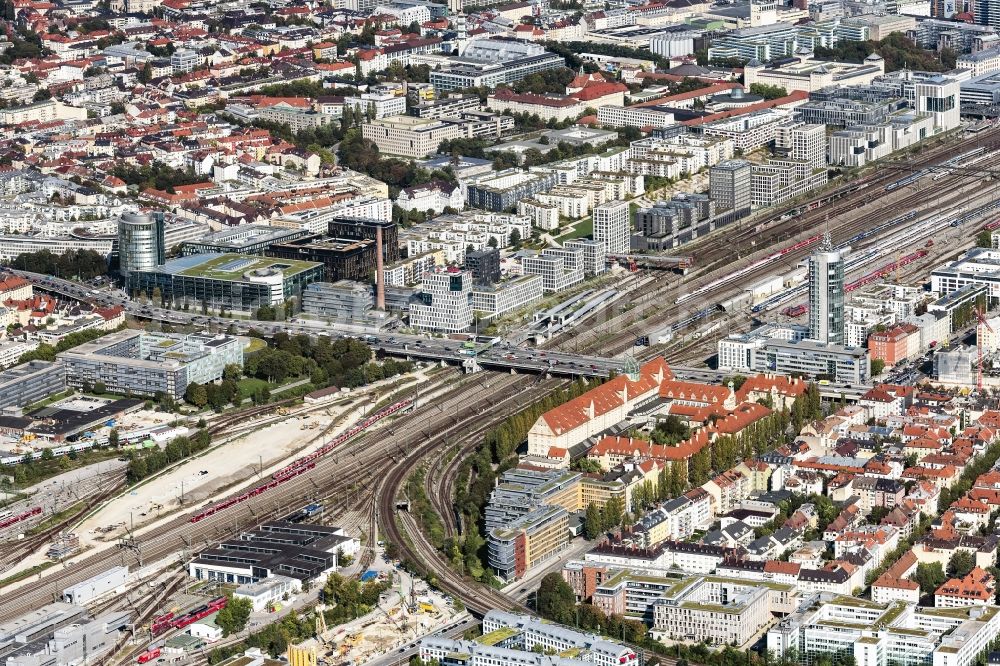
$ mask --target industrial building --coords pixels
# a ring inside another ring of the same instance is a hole
[[[86,609],[79,605],[55,602],[0,626],[0,657],[7,666],[79,666],[94,663],[105,657],[118,641],[121,632],[130,626],[132,618],[130,611],[109,612],[93,619],[86,619]]]
[[[238,537],[224,540],[215,547],[201,552],[189,565],[189,574],[199,580],[217,581],[242,585],[259,582],[278,575],[296,579],[303,582],[316,580],[337,569],[337,552],[353,556],[360,547],[358,540],[348,536],[342,528],[311,524],[276,521],[262,524],[256,531],[242,534]]]
[[[113,593],[123,591],[128,581],[128,568],[124,566],[118,566],[65,589],[62,594],[62,600],[68,603],[84,606]]]
[[[324,267],[322,263],[231,254],[205,253],[178,258],[149,270],[130,271],[127,281],[127,289],[136,296],[143,294],[150,296],[158,289],[165,302],[176,307],[186,305],[190,308],[204,307],[249,313],[263,306],[277,306],[292,298],[300,298],[302,289],[308,284],[324,279]]]
[[[74,387],[91,386],[101,381],[110,392],[148,396],[162,392],[176,399],[183,398],[188,384],[213,382],[221,378],[226,365],[243,365],[243,344],[239,338],[227,335],[148,333],[138,330],[123,330],[57,354],[58,361],[64,366],[67,384]]]
[[[251,602],[254,612],[263,612],[277,604],[281,603],[302,590],[302,581],[297,578],[278,575],[273,575],[259,582],[240,585],[233,593],[234,597],[247,599]]]
[[[13,407],[18,408],[26,407],[65,390],[67,385],[65,369],[62,364],[36,360],[0,371],[0,410]]]

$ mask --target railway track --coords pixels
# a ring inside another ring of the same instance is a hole
[[[663,286],[651,292],[640,293],[631,302],[633,312],[638,304],[647,306],[639,314],[651,318],[653,323],[662,323],[692,312],[692,307],[705,302],[688,303],[684,308],[675,307],[672,301],[685,293],[689,293],[730,272],[740,263],[749,263],[757,255],[762,256],[773,244],[786,241],[790,243],[822,230],[824,221],[829,220],[830,229],[835,241],[845,240],[866,227],[892,218],[894,212],[909,207],[919,208],[933,199],[933,192],[947,192],[955,188],[957,183],[975,183],[982,178],[974,173],[962,172],[948,175],[919,190],[906,188],[890,194],[894,199],[889,207],[883,206],[865,215],[854,214],[847,220],[840,219],[844,214],[856,212],[885,198],[884,186],[898,179],[898,171],[885,170],[881,175],[875,174],[866,178],[867,186],[823,207],[812,210],[799,217],[781,221],[780,216],[785,212],[776,212],[770,220],[741,228],[729,228],[723,233],[730,234],[723,245],[719,243],[720,236],[714,234],[692,244],[686,253],[696,257],[696,267],[683,278],[663,280]],[[623,317],[627,326],[615,326],[617,303],[612,303],[595,313],[605,318],[605,325],[596,327],[598,331],[618,330],[610,338],[605,334],[590,335],[586,340],[577,329],[553,337],[546,345],[590,352],[609,349],[616,354],[630,346],[635,333],[627,328],[637,322],[637,316]],[[913,169],[938,163],[942,158],[965,152],[970,148],[983,146],[988,150],[1000,148],[1000,128],[986,137],[980,136],[928,150],[912,163]],[[774,270],[778,267],[772,264],[744,277],[742,281],[750,281]],[[809,253],[808,248],[786,256],[784,264],[793,264]],[[738,249],[737,264],[733,262],[733,247]],[[670,304],[664,310],[661,305],[665,296]],[[651,321],[642,321],[645,329]],[[711,300],[723,300],[713,296]]]
[[[178,553],[184,561],[197,551],[269,520],[289,514],[296,508],[317,498],[340,498],[364,488],[374,490],[383,477],[386,459],[393,462],[407,460],[419,444],[435,440],[435,436],[455,432],[458,427],[477,421],[496,404],[509,404],[522,393],[522,383],[533,381],[533,377],[483,374],[460,379],[453,388],[434,403],[400,416],[376,430],[350,440],[327,456],[316,461],[316,468],[292,479],[270,492],[194,523],[189,522],[189,513],[181,514],[151,532],[135,535],[135,549],[99,552],[74,563],[57,576],[43,576],[0,595],[0,621],[5,621],[46,603],[68,586],[99,574],[118,561],[130,565],[153,562]],[[376,530],[370,516],[366,521],[370,534]]]
[[[735,266],[731,265],[685,279],[670,281],[654,294],[644,294],[631,302],[631,309],[624,313],[614,314],[597,329],[605,333],[591,333],[585,340],[579,332],[573,342],[574,349],[585,352],[620,353],[631,347],[638,331],[636,327],[646,330],[682,320],[711,303],[718,303],[741,291],[743,285],[771,274],[787,271],[813,251],[811,246],[788,253],[779,261],[764,264],[729,283],[720,286],[703,300],[695,298],[679,304],[677,299],[700,290],[732,273]],[[969,194],[979,186],[979,178],[965,172],[935,181],[933,190],[924,189],[903,191],[890,206],[883,206],[873,211],[856,215],[844,222],[829,227],[835,245],[845,243],[859,233],[871,227],[898,219],[902,211],[919,209],[935,201],[935,194],[954,193],[944,203],[955,203],[967,200]],[[865,240],[862,247],[872,246],[911,222],[903,221]],[[556,337],[546,346],[570,346],[564,338]],[[999,156],[993,158],[990,162],[1000,162]],[[744,259],[748,265],[753,258],[748,257]],[[803,233],[813,233],[814,228]]]
[[[6,571],[39,548],[61,532],[74,524],[93,509],[120,491],[126,485],[123,472],[116,472],[117,479],[109,482],[106,486],[96,494],[90,495],[83,501],[86,505],[78,512],[65,518],[35,534],[16,541],[8,541],[0,547],[0,572]]]
[[[463,528],[458,523],[458,516],[454,504],[454,496],[456,476],[462,464],[480,445],[483,437],[495,424],[494,419],[488,419],[476,426],[473,430],[461,433],[459,441],[447,440],[442,444],[442,454],[431,458],[427,465],[424,481],[425,490],[430,502],[441,518],[446,538],[455,537]],[[570,380],[560,379],[545,379],[539,376],[535,380],[535,384],[527,388],[521,396],[519,408],[527,406],[555,390],[568,385]]]

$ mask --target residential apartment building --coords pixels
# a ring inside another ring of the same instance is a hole
[[[626,201],[611,201],[594,207],[592,218],[593,224],[593,237],[595,241],[603,242],[608,254],[624,255],[628,253],[630,247],[631,225],[630,203]]]
[[[471,178],[466,184],[467,198],[469,204],[474,207],[499,212],[513,209],[519,201],[531,198],[539,193],[548,191],[558,184],[558,175],[551,172],[526,172],[515,168],[502,171],[492,172]]]
[[[881,359],[888,367],[915,356],[920,353],[920,331],[916,326],[906,323],[901,323],[881,331],[874,331],[869,335],[867,343],[871,359]]]
[[[583,281],[584,277],[585,259],[583,250],[576,250],[552,248],[547,248],[539,255],[522,257],[522,269],[524,274],[541,276],[544,292],[559,292]]]
[[[539,275],[525,275],[512,278],[503,282],[475,285],[472,294],[472,307],[474,311],[485,314],[489,318],[497,317],[543,299],[543,278]]]

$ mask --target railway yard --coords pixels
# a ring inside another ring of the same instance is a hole
[[[391,542],[396,552],[477,617],[491,609],[528,611],[520,601],[456,573],[407,511],[406,483],[416,469],[423,468],[426,495],[441,518],[446,538],[465,531],[452,505],[459,466],[480,444],[484,434],[504,419],[572,380],[539,375],[490,372],[468,374],[451,367],[421,378],[419,393],[411,385],[371,397],[352,397],[334,410],[330,404],[275,414],[276,404],[229,413],[208,423],[216,442],[251,441],[258,449],[273,431],[292,428],[296,435],[288,445],[256,465],[230,468],[231,476],[201,487],[195,459],[171,476],[152,481],[143,507],[160,506],[148,515],[124,516],[141,508],[124,490],[121,464],[73,485],[83,511],[15,540],[14,533],[38,524],[44,511],[30,496],[0,520],[0,571],[9,576],[41,562],[40,552],[57,534],[72,528],[95,535],[78,556],[0,588],[0,623],[51,602],[67,588],[121,563],[136,578],[129,594],[102,601],[96,610],[127,607],[137,614],[133,624],[164,637],[198,613],[196,598],[214,612],[208,588],[199,591],[181,614],[163,610],[191,581],[177,569],[197,552],[263,523],[287,516],[306,504],[323,505],[323,521],[359,538],[362,547],[353,570],[360,574],[374,561],[379,541]],[[827,232],[837,248],[851,248],[847,260],[848,292],[890,273],[905,279],[927,274],[928,268],[958,254],[1000,210],[1000,198],[985,183],[1000,166],[1000,129],[930,147],[906,162],[862,176],[815,200],[726,231],[725,244],[715,236],[699,240],[687,250],[694,262],[684,275],[652,269],[624,277],[616,295],[575,326],[540,345],[540,349],[605,356],[631,355],[642,361],[663,354],[673,363],[701,363],[712,354],[717,331],[740,332],[757,320],[804,315],[805,286],[794,284],[753,305],[744,296],[747,284],[794,271]],[[123,638],[114,662],[156,660],[144,629]],[[636,349],[635,339],[669,330],[671,340]],[[220,465],[230,444],[221,443],[210,466]],[[414,654],[403,644],[399,660]]]

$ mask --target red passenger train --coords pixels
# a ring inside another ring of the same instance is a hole
[[[15,515],[0,521],[0,529],[5,528],[28,519],[34,516],[42,514],[42,507],[35,507],[20,514]]]
[[[250,489],[239,495],[208,507],[191,517],[190,522],[197,522],[214,514],[259,495],[289,480],[314,468],[317,460],[356,435],[383,419],[408,407],[414,402],[408,398],[383,409],[360,421],[316,451],[300,458],[273,474],[270,481]]]

